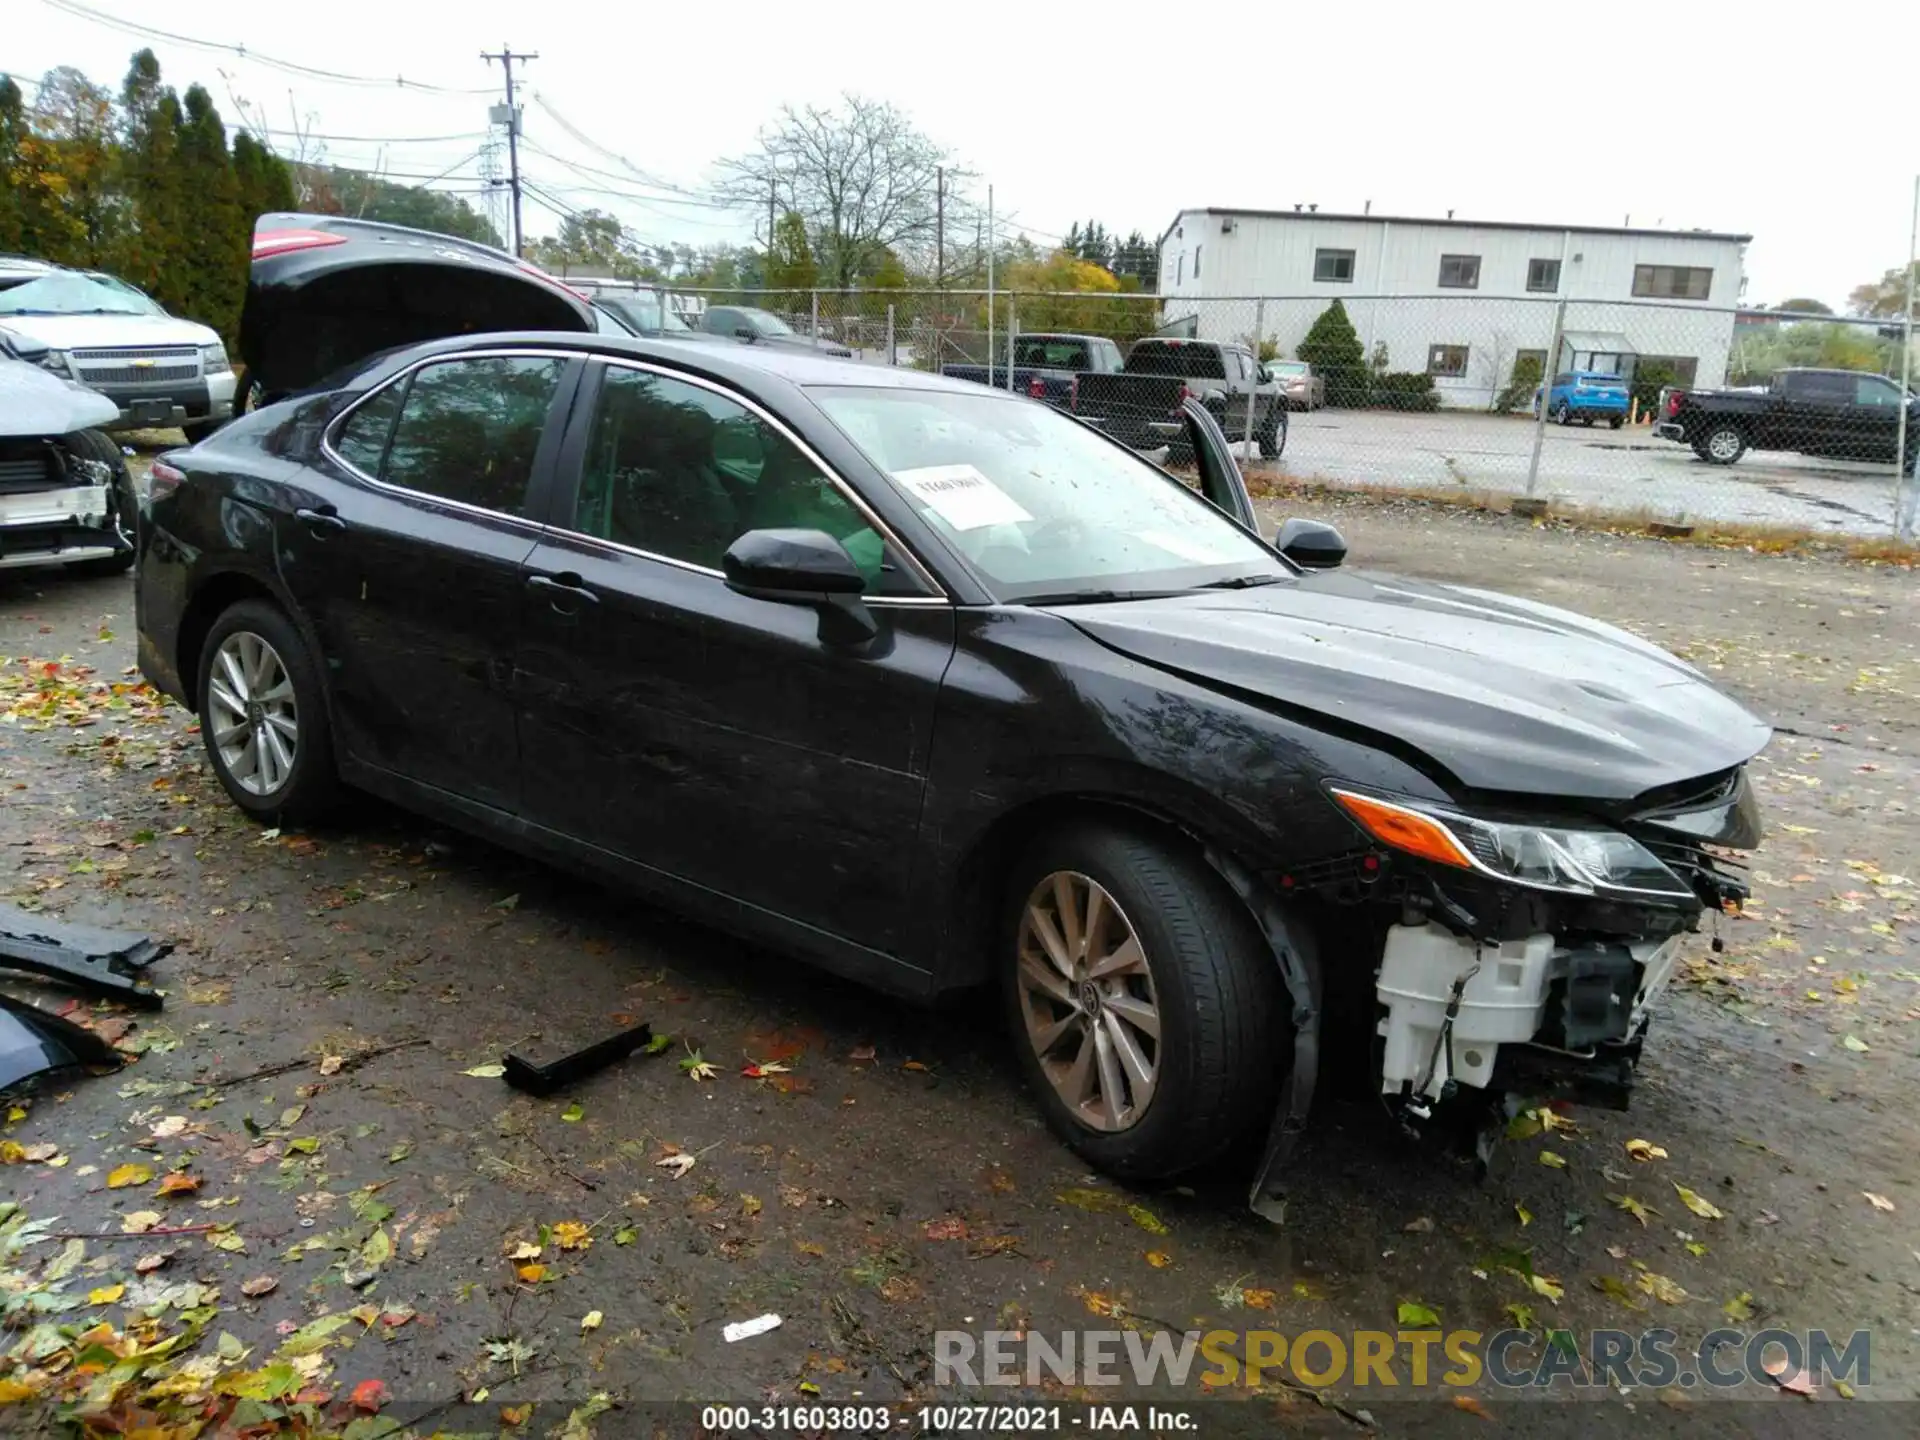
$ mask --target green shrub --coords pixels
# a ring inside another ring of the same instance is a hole
[[[1365,350],[1341,302],[1336,299],[1315,321],[1296,352],[1298,358],[1311,364],[1326,383],[1327,404],[1335,406],[1361,407],[1367,405],[1372,379],[1367,364]]]
[[[1402,411],[1432,412],[1439,408],[1439,396],[1429,376],[1422,372],[1390,372],[1374,378],[1371,391],[1372,407]]]

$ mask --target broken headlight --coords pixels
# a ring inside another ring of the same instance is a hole
[[[1476,871],[1519,885],[1574,894],[1613,892],[1692,898],[1695,892],[1638,841],[1615,830],[1574,828],[1485,820],[1439,806],[1398,803],[1337,788],[1330,792],[1340,806],[1373,838],[1390,847],[1436,863]]]

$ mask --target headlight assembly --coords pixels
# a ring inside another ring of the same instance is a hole
[[[210,375],[224,374],[231,370],[229,358],[223,344],[218,343],[200,347],[204,373]]]
[[[1335,788],[1330,791],[1337,803],[1372,837],[1388,847],[1439,864],[1478,872],[1515,884],[1576,895],[1606,892],[1693,899],[1693,891],[1637,840],[1614,830],[1571,828],[1485,820],[1439,806],[1405,804]]]

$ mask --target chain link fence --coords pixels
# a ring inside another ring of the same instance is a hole
[[[1183,386],[1212,405],[1255,472],[1290,481],[1463,497],[1535,497],[1562,509],[1658,522],[1775,527],[1864,538],[1912,538],[1920,497],[1910,473],[1920,437],[1904,433],[1901,376],[1920,374],[1920,355],[1906,366],[1899,323],[1667,303],[1483,296],[1401,296],[1192,298],[1140,294],[882,290],[670,291],[670,303],[689,325],[761,344],[814,346],[868,363],[956,374],[1047,400],[1143,449],[1163,443]]]

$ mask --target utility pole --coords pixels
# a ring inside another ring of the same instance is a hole
[[[770,274],[772,259],[774,252],[774,240],[777,222],[776,214],[777,198],[777,174],[770,173],[769,182],[767,255],[768,259],[767,269],[770,275],[763,277],[763,283],[771,288]]]
[[[936,288],[944,288],[944,167],[938,167],[936,186]]]
[[[528,61],[540,58],[537,52],[516,54],[504,43],[502,51],[497,53],[482,52],[481,58],[486,62],[501,61],[504,70],[509,154],[509,181],[511,200],[513,253],[518,257],[524,254],[521,213],[522,196],[517,144],[519,125],[519,111],[515,104],[513,63],[517,61]]]

